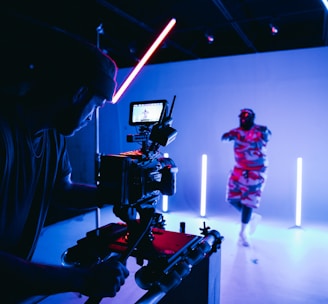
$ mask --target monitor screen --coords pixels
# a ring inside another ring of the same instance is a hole
[[[162,112],[165,110],[166,100],[154,100],[156,101],[151,101],[131,102],[130,105],[130,109],[129,124],[132,125],[150,125],[159,122],[162,116]]]

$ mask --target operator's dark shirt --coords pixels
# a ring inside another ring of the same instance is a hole
[[[22,124],[15,111],[9,110],[5,111],[1,110],[0,117],[0,234],[0,249],[24,258],[30,259],[34,251],[50,205],[53,191],[57,181],[71,172],[71,167],[68,156],[65,137],[52,129],[42,131],[37,134],[31,134],[29,130]]]

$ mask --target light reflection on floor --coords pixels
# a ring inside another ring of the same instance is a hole
[[[243,247],[238,244],[238,237],[239,225],[237,217],[217,217],[203,218],[193,214],[183,213],[165,213],[166,230],[179,232],[181,221],[186,223],[186,233],[199,235],[204,224],[212,229],[217,230],[224,238],[221,249],[221,304],[252,304],[256,303],[277,304],[324,304],[328,303],[328,269],[326,259],[328,255],[328,226],[315,224],[300,228],[295,228],[287,223],[269,221],[263,218],[252,237],[250,247]],[[75,245],[77,240],[84,237],[86,232],[95,228],[95,213],[89,213],[46,228],[38,245],[34,260],[57,264],[61,263],[61,255],[68,248]],[[102,304],[116,303],[133,304],[146,292],[137,286],[134,280],[134,273],[140,268],[135,262],[134,258],[129,258],[128,265],[130,275],[122,289],[115,298],[101,300]],[[85,303],[87,298],[74,293],[68,293],[49,297],[39,303],[44,304],[75,304]],[[119,221],[112,213],[110,208],[104,208],[101,212],[101,225]]]

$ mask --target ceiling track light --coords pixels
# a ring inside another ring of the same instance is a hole
[[[205,35],[206,40],[208,44],[213,44],[215,40],[215,38],[213,34],[209,32],[206,32]]]
[[[274,36],[278,34],[279,33],[279,29],[278,28],[275,24],[271,23],[269,25],[270,28],[270,32],[272,36]]]

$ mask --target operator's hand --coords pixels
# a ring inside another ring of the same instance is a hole
[[[92,297],[97,297],[101,298],[106,297],[114,297],[124,283],[129,274],[128,269],[119,261],[119,257],[115,256],[106,261],[96,265],[92,266],[87,274],[85,287],[82,293],[87,296]]]

